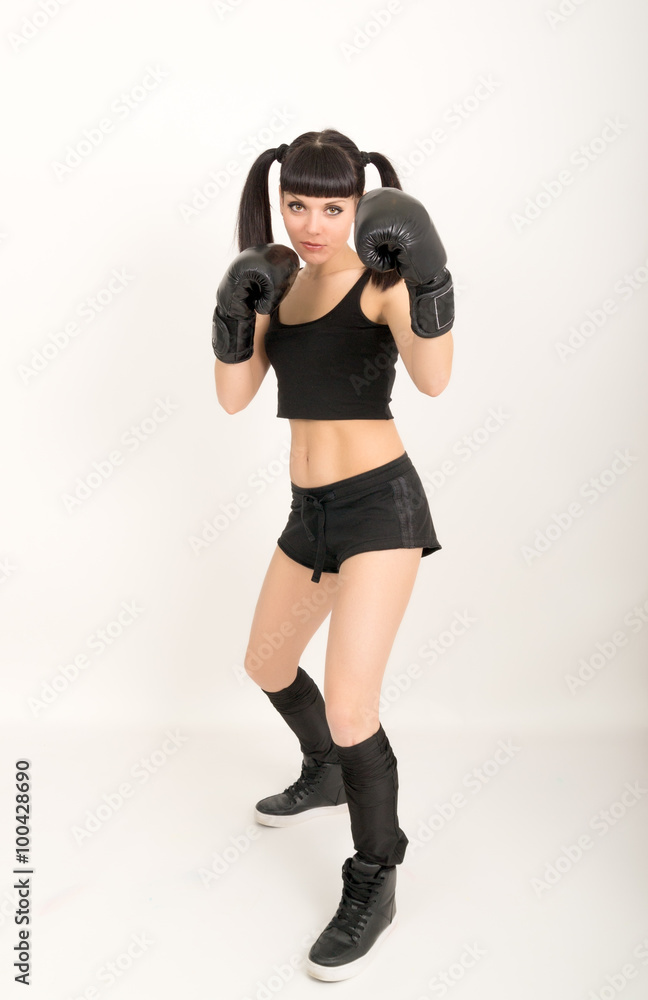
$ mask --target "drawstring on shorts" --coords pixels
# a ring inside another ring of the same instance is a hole
[[[306,508],[309,504],[316,511],[317,521],[317,550],[311,582],[319,583],[324,562],[326,542],[325,535],[325,512],[324,503],[335,498],[335,491],[330,491],[320,497],[306,493],[302,495],[301,514],[301,520],[309,541],[314,541],[315,537],[308,526],[304,517]]]

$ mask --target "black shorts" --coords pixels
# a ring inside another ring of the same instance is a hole
[[[359,552],[399,548],[422,548],[422,557],[441,549],[435,533],[428,501],[422,482],[408,455],[405,451],[399,458],[368,471],[336,482],[313,488],[300,487],[291,482],[292,498],[290,516],[276,544],[283,552],[298,563],[313,569],[312,582],[318,583],[322,572],[338,573],[342,561]]]

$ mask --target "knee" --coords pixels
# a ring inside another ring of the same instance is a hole
[[[281,690],[290,684],[296,675],[298,664],[293,657],[289,655],[278,657],[273,649],[270,654],[262,655],[266,651],[257,645],[250,644],[246,651],[243,665],[248,676],[260,687],[265,690],[272,691]]]
[[[259,671],[259,665],[254,657],[251,655],[249,650],[245,653],[244,664],[244,668],[247,675],[253,680],[258,681]]]
[[[272,673],[280,663],[282,658],[285,651],[282,647],[285,643],[274,641],[272,636],[268,632],[262,633],[255,629],[249,636],[244,659],[244,668],[246,672],[253,680],[257,680],[263,673]]]
[[[246,651],[243,664],[246,672],[249,677],[258,684],[263,687],[263,680],[273,673],[273,656],[265,657],[260,656],[259,651],[255,646],[249,645]]]
[[[364,704],[350,704],[346,702],[330,704],[326,703],[326,715],[333,742],[340,746],[349,746],[357,744],[377,732],[380,722],[377,709]]]

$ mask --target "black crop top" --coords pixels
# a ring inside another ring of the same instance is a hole
[[[299,324],[284,324],[278,318],[278,307],[272,312],[265,340],[265,347],[268,358],[276,373],[278,384],[278,417],[313,419],[394,419],[389,407],[398,351],[388,325],[371,322],[360,309],[360,296],[372,271],[367,268],[342,300],[322,318]]]

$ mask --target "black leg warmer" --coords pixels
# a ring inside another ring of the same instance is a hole
[[[377,732],[358,744],[349,747],[333,744],[340,760],[350,815],[354,848],[361,860],[387,867],[402,863],[408,839],[398,824],[397,811],[398,784],[397,761],[381,723]]]
[[[321,763],[337,763],[338,761],[325,712],[324,700],[317,685],[309,675],[299,665],[295,679],[288,687],[276,692],[263,691],[299,740],[302,753],[311,756]]]

